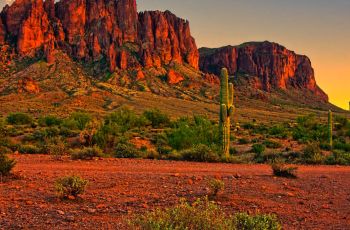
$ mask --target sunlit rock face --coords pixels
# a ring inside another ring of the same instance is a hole
[[[256,88],[268,91],[272,89],[280,89],[285,90],[290,88],[303,89],[308,89],[318,96],[324,101],[328,101],[328,96],[317,86],[311,62],[308,57],[297,54],[276,43],[266,42],[253,42],[243,44],[239,46],[228,46],[216,49],[208,49],[206,48],[200,49],[200,69],[205,72],[219,74],[221,68],[226,67],[231,75],[247,75],[258,78],[259,82],[256,84]]]
[[[0,42],[16,43],[17,53],[23,56],[32,56],[43,50],[46,58],[51,61],[56,48],[63,50],[73,58],[87,62],[96,62],[105,58],[111,71],[117,68],[122,69],[133,67],[158,67],[175,62],[182,64],[188,64],[198,70],[199,55],[195,41],[191,35],[188,21],[178,18],[170,12],[151,11],[138,13],[137,9],[136,0],[62,0],[58,2],[51,0],[17,0],[9,6],[5,6],[1,14],[0,35]]]

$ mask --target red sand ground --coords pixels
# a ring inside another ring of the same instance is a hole
[[[284,229],[350,229],[350,167],[304,166],[299,167],[299,178],[295,180],[272,177],[270,166],[262,165],[246,165],[212,164],[142,160],[105,159],[93,161],[72,161],[67,159],[61,162],[52,160],[49,156],[35,155],[24,155],[15,157],[18,163],[15,169],[15,174],[20,175],[19,179],[0,182],[0,229],[126,229],[125,221],[134,215],[159,207],[169,207],[177,203],[182,196],[190,200],[207,195],[207,179],[214,177],[220,177],[226,182],[226,188],[223,194],[218,199],[219,204],[228,212],[243,211],[254,213],[259,211],[263,213],[275,213],[283,224]],[[82,196],[83,200],[67,201],[61,201],[57,200],[53,186],[55,179],[59,177],[72,174],[78,174],[90,181],[86,194]]]

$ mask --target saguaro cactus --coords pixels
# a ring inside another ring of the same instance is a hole
[[[330,148],[333,148],[333,115],[331,110],[329,110],[328,117],[328,139]]]
[[[221,78],[220,101],[220,118],[219,125],[223,154],[225,154],[226,158],[228,158],[230,153],[229,154],[230,142],[230,118],[232,115],[234,111],[233,98],[234,100],[234,90],[233,85],[232,83],[228,83],[228,72],[226,68],[221,69]]]

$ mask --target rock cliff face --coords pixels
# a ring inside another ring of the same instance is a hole
[[[229,74],[238,76],[241,75],[247,75],[258,78],[259,82],[255,87],[267,91],[274,89],[282,89],[284,90],[292,88],[299,89],[307,89],[311,91],[323,101],[328,101],[328,97],[317,85],[315,80],[314,71],[311,65],[311,62],[308,57],[302,55],[298,55],[282,46],[278,44],[269,42],[254,43],[246,43],[239,46],[228,46],[216,49],[212,49],[204,48],[200,49],[200,69],[205,72],[218,74],[222,67],[228,68]]]
[[[5,7],[1,14],[0,29],[0,44],[5,42],[14,43],[17,48],[17,52],[22,56],[35,55],[42,50],[51,63],[55,49],[62,49],[76,59],[91,62],[106,59],[111,72],[117,68],[124,69],[131,67],[156,67],[173,62],[184,63],[198,69],[199,54],[195,42],[190,33],[189,22],[178,18],[170,12],[137,12],[136,0],[62,0],[55,4],[54,0],[17,0],[10,6]]]

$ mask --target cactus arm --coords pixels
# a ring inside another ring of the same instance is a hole
[[[227,120],[228,114],[228,110],[226,105],[225,104],[221,104],[221,121],[224,122]]]
[[[331,110],[329,110],[328,117],[328,133],[329,145],[332,150],[333,147],[333,115]]]
[[[232,83],[229,83],[228,90],[229,88],[229,103],[230,107],[232,107],[234,99],[234,87]]]

